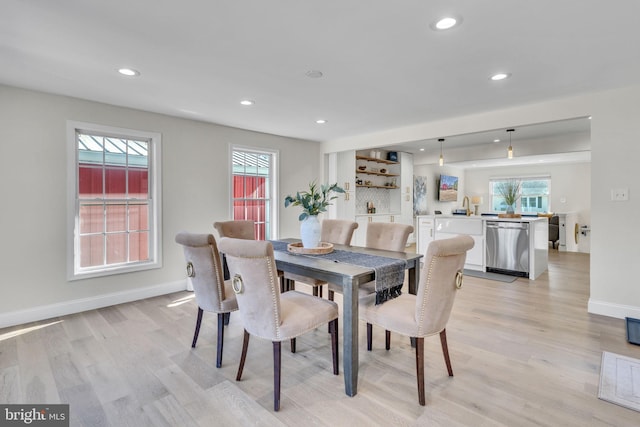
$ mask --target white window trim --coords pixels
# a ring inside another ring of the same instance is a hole
[[[259,153],[267,153],[272,155],[273,165],[271,172],[272,176],[272,197],[271,210],[272,222],[271,226],[272,234],[269,239],[276,240],[279,238],[279,202],[280,198],[279,193],[279,159],[280,151],[276,150],[258,147],[252,147],[240,145],[228,144],[228,151],[229,179],[228,186],[229,218],[233,218],[234,211],[233,202],[233,151],[243,151]]]
[[[156,132],[150,132],[100,125],[91,123],[67,120],[67,279],[71,281],[160,268],[162,267],[162,245],[161,196],[162,192],[161,183],[161,134]],[[78,182],[78,165],[76,141],[76,130],[117,136],[142,138],[151,140],[149,180],[150,186],[150,194],[153,213],[150,219],[150,230],[149,261],[126,265],[107,266],[89,271],[79,271],[75,254],[78,243],[79,220],[77,213],[76,187]]]

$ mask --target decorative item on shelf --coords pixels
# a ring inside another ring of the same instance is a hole
[[[360,165],[362,166],[358,166],[358,169],[361,171],[365,171],[367,167],[364,165]]]
[[[520,192],[521,182],[514,179],[503,181],[496,184],[496,190],[499,195],[503,197],[506,205],[507,205],[506,214],[509,215],[514,215],[514,208],[517,201],[520,197]]]
[[[380,168],[380,173],[385,174],[387,173],[387,169],[383,168],[381,170]]]
[[[357,177],[356,178],[356,185],[361,185],[363,184],[363,180]]]
[[[309,191],[297,192],[295,196],[287,195],[284,201],[285,207],[291,206],[302,206],[303,211],[298,218],[301,223],[300,231],[303,247],[308,248],[317,248],[320,242],[321,225],[317,217],[321,212],[325,212],[331,201],[338,197],[331,193],[344,193],[345,191],[335,183],[331,185],[323,184],[318,186],[315,181],[309,184]]]
[[[379,169],[377,168],[371,168],[371,172],[376,173],[380,172],[379,171]]]
[[[387,153],[387,160],[391,161],[396,162],[398,157],[397,156],[397,152],[393,151]]]
[[[483,200],[481,196],[472,196],[471,201],[475,208],[474,209],[474,215],[476,215],[476,217],[479,213],[478,211],[479,205],[483,203]]]
[[[372,181],[368,180],[365,180],[364,183],[364,185],[369,186],[373,185],[372,184]]]
[[[382,155],[381,151],[376,151],[376,159],[381,159]]]

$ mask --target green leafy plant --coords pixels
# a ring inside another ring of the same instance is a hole
[[[521,182],[517,180],[512,179],[498,183],[496,186],[496,190],[500,196],[504,197],[505,203],[512,208],[520,197]]]
[[[314,216],[326,211],[326,207],[330,205],[332,200],[336,199],[338,196],[331,194],[336,193],[344,193],[345,191],[335,183],[331,185],[325,184],[318,186],[315,181],[309,184],[309,191],[297,192],[295,196],[287,195],[284,201],[285,207],[294,206],[301,206],[303,210],[298,219],[302,221],[309,216]]]

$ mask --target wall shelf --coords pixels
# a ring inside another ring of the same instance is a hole
[[[356,159],[359,160],[364,160],[378,163],[387,164],[399,164],[399,162],[382,159],[375,158],[364,156],[356,155]]]
[[[356,184],[356,187],[372,188],[391,189],[397,189],[400,187],[396,186],[386,186],[372,185]]]
[[[365,170],[365,171],[360,170],[356,170],[356,174],[363,174],[381,176],[392,177],[396,177],[400,175],[398,174],[383,173],[370,171]]]

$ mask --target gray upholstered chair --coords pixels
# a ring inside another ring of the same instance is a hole
[[[353,221],[334,219],[323,219],[321,226],[321,242],[343,245],[350,245],[354,231],[358,228],[358,223]],[[322,297],[322,287],[328,282],[296,274],[285,272],[283,277],[288,281],[290,289],[294,289],[296,281],[311,285],[313,288],[313,295]],[[330,299],[333,299],[331,291],[329,291]]]
[[[366,240],[366,246],[367,248],[401,252],[405,252],[407,241],[409,236],[414,230],[413,226],[397,223],[380,223],[372,222],[367,225]],[[359,294],[361,297],[375,292],[375,282],[370,282],[359,286]],[[342,293],[342,288],[333,284],[329,284],[328,299],[333,301],[335,292]]]
[[[222,266],[215,238],[210,234],[194,234],[182,232],[176,235],[175,240],[178,244],[182,245],[186,262],[187,274],[191,279],[198,308],[196,327],[192,343],[192,349],[196,346],[202,319],[203,311],[216,313],[218,318],[218,330],[216,367],[221,368],[223,348],[225,319],[224,315],[238,309],[236,298],[229,281],[224,281]]]
[[[453,376],[446,338],[446,326],[449,319],[457,290],[462,286],[462,273],[467,253],[474,245],[473,239],[465,234],[449,239],[432,241],[429,245],[420,278],[417,295],[407,293],[375,306],[375,295],[369,295],[359,299],[360,319],[367,323],[367,349],[371,352],[372,342],[372,324],[385,328],[387,351],[390,347],[390,331],[416,339],[416,363],[418,390],[418,398],[420,405],[425,405],[424,379],[424,338],[439,333],[442,348],[449,376]]]
[[[559,230],[559,216],[553,215],[548,219],[549,223],[548,228],[548,239],[552,244],[552,248],[556,248],[557,243],[559,247],[559,241],[560,237]]]
[[[214,222],[213,226],[216,230],[221,238],[225,237],[249,240],[255,240],[255,223],[251,220],[230,220],[228,221],[224,221]],[[281,289],[284,290],[284,275],[282,271],[278,271],[278,275],[280,279]],[[226,261],[223,255],[223,265],[225,277],[229,277],[228,269]]]
[[[255,240],[255,223],[250,220],[232,220],[228,221],[213,222],[214,228],[218,231],[220,238],[226,237],[250,240]]]
[[[252,242],[240,239],[222,238],[219,247],[226,255],[234,289],[239,307],[239,312],[244,328],[244,339],[242,353],[236,380],[240,381],[245,361],[250,335],[270,340],[273,344],[274,370],[274,410],[278,412],[280,405],[281,347],[281,341],[291,340],[291,350],[295,353],[295,338],[324,324],[329,323],[333,360],[333,373],[338,376],[338,308],[336,303],[295,291],[280,293],[272,244],[266,241],[258,241]]]

